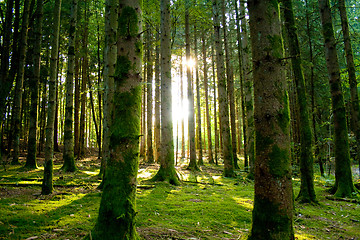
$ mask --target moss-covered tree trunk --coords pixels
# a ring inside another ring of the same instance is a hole
[[[226,87],[226,82],[224,60],[224,54],[220,34],[220,12],[221,6],[219,0],[213,0],[213,10],[214,28],[214,32],[216,55],[217,76],[218,84],[218,93],[219,108],[220,128],[222,140],[222,153],[224,161],[224,177],[232,177],[236,174],[234,172],[233,159],[232,144],[230,130],[228,101]]]
[[[189,152],[189,162],[188,169],[195,170],[199,170],[197,163],[196,157],[195,130],[194,106],[194,102],[193,83],[191,70],[192,70],[190,65],[191,64],[187,64],[186,68],[187,84],[187,96],[189,103],[188,108],[188,122]],[[190,63],[190,57],[191,59],[190,50],[190,10],[191,4],[190,0],[185,0],[185,31],[186,63]]]
[[[180,91],[181,107],[183,110],[184,104],[184,88],[183,69],[183,63],[182,61],[183,57],[181,52],[181,57],[180,55],[181,60],[179,68],[180,74]],[[185,157],[185,117],[181,118],[181,158],[184,159]]]
[[[218,111],[217,102],[217,88],[215,70],[215,65],[214,46],[212,46],[216,43],[214,41],[211,48],[212,64],[212,74],[213,78],[214,102],[214,136],[215,140],[214,144],[215,146],[214,156],[215,164],[218,165],[218,161],[219,147],[219,139],[218,120],[218,114],[217,109]]]
[[[147,23],[146,26],[147,30],[145,34],[146,36],[146,68],[147,68],[146,72],[147,78],[146,76],[147,84],[146,86],[147,90],[147,110],[146,114],[147,114],[146,120],[147,128],[146,160],[149,164],[154,162],[153,143],[153,96],[152,92],[153,80],[153,60],[152,53],[153,55],[152,46],[153,48],[152,39],[152,31],[149,23]]]
[[[256,142],[255,147],[256,152],[255,167],[255,196],[252,217],[252,228],[249,239],[264,240],[294,240],[293,219],[294,210],[293,203],[293,195],[291,175],[290,136],[289,132],[290,118],[285,73],[282,62],[283,56],[283,47],[280,22],[278,1],[267,0],[259,1],[252,0],[248,2],[250,21],[250,26],[253,62],[254,89],[255,109],[254,113],[255,119]]]
[[[300,143],[300,160],[301,182],[300,191],[297,199],[301,202],[316,202],[316,196],[314,188],[314,181],[313,158],[312,133],[309,118],[306,89],[305,81],[302,69],[299,41],[298,40],[293,11],[292,0],[281,0],[284,7],[284,11],[285,27],[287,36],[287,40],[291,59],[293,75],[295,80],[299,113]]]
[[[64,137],[64,147],[63,158],[64,162],[62,168],[65,172],[73,172],[77,169],[75,164],[74,151],[73,123],[73,111],[74,107],[73,96],[74,79],[75,57],[75,45],[77,17],[77,0],[72,0],[70,20],[69,34],[68,57],[68,62],[66,80],[66,99],[65,114]]]
[[[57,64],[58,59],[59,39],[60,20],[61,4],[61,0],[55,0],[54,8],[53,21],[53,33],[51,43],[52,48],[51,49],[50,69],[49,84],[48,105],[47,112],[46,133],[45,154],[44,173],[44,177],[42,185],[42,194],[45,195],[53,193],[53,167],[54,145],[54,125],[55,119],[56,101],[56,86]]]
[[[333,187],[333,191],[337,197],[352,197],[352,194],[355,190],[352,180],[352,175],[350,163],[350,159],[346,115],[341,85],[340,70],[336,48],[336,44],[333,27],[329,0],[318,0],[322,25],[323,36],[325,43],[325,53],[328,72],[331,96],[334,125],[335,162],[335,186]]]
[[[135,224],[136,209],[135,199],[137,180],[137,174],[139,158],[139,148],[141,109],[141,75],[142,53],[142,41],[141,37],[142,25],[142,8],[141,1],[127,0],[116,1],[110,0],[106,2],[106,10],[105,14],[106,22],[106,45],[114,41],[117,27],[117,57],[115,69],[115,75],[107,76],[114,79],[114,92],[111,99],[108,99],[108,107],[107,112],[110,116],[110,123],[108,133],[110,142],[109,147],[110,156],[107,160],[102,198],[100,204],[99,215],[95,226],[91,233],[90,239],[122,239],[126,240],[135,239],[139,239],[136,231]],[[114,57],[113,52],[115,46],[106,46],[108,52],[107,57]],[[118,22],[117,19],[117,8],[118,10]]]
[[[38,100],[40,80],[41,53],[41,45],[43,10],[42,6],[44,5],[42,0],[37,0],[37,6],[35,14],[36,14],[36,21],[34,31],[35,38],[34,45],[34,52],[33,59],[34,63],[33,68],[33,74],[30,91],[31,91],[31,99],[30,118],[29,127],[28,148],[28,152],[25,167],[29,169],[36,169],[37,167],[36,155],[37,151],[37,140],[38,106]]]
[[[349,81],[351,98],[351,128],[354,133],[356,138],[357,150],[356,158],[359,163],[359,172],[360,170],[360,118],[359,101],[357,83],[356,75],[356,71],[354,61],[352,46],[350,38],[349,27],[346,9],[345,0],[338,0],[338,6],[340,13],[341,22],[342,28],[344,45],[346,57],[347,68],[349,77]]]
[[[160,42],[161,56],[160,62],[161,68],[161,141],[160,164],[160,168],[152,180],[157,181],[166,181],[177,186],[179,183],[179,179],[174,166],[174,153],[173,132],[172,109],[172,96],[171,91],[172,87],[171,76],[171,32],[170,23],[171,25],[170,16],[170,0],[161,0],[160,4],[161,12],[161,44]]]
[[[24,5],[22,19],[22,25],[19,49],[19,58],[18,67],[18,71],[16,77],[16,81],[14,98],[13,107],[13,116],[12,114],[13,120],[13,157],[11,163],[15,165],[20,164],[19,160],[20,140],[21,116],[21,107],[23,91],[24,91],[23,86],[25,70],[25,66],[27,47],[28,32],[29,18],[30,4],[31,0],[25,0]]]
[[[208,160],[210,164],[214,163],[213,153],[212,142],[211,125],[210,114],[209,99],[208,72],[207,60],[206,39],[206,35],[207,34],[203,33],[202,38],[202,42],[203,72],[204,88],[205,102],[206,124],[208,148]]]

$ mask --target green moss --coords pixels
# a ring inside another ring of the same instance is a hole
[[[135,47],[136,51],[135,49],[136,54],[138,54],[138,56],[142,56],[143,50],[143,45],[142,41],[138,41],[135,43]]]
[[[255,139],[256,139],[255,143],[257,152],[261,152],[268,148],[269,145],[273,143],[273,140],[269,137],[262,136],[262,134],[258,131],[256,131]]]
[[[115,116],[117,116],[113,121],[113,123],[110,129],[110,145],[113,149],[113,147],[128,139],[138,139],[140,135],[140,117],[138,116],[140,113],[140,105],[134,103],[141,101],[141,87],[137,87],[130,90],[129,92],[117,93],[114,96],[115,112]]]
[[[131,7],[127,6],[125,6],[122,10],[119,16],[118,21],[118,32],[119,36],[124,37],[133,37],[139,34],[138,19],[138,15],[135,9]]]
[[[292,216],[288,214],[282,210],[282,206],[273,203],[270,199],[262,198],[256,198],[253,211],[253,221],[258,221],[253,226],[250,237],[247,239],[254,240],[284,239],[289,240],[294,239],[294,234],[292,228],[293,223],[292,220]]]
[[[120,82],[120,83],[125,79],[126,79],[132,67],[131,61],[125,56],[118,56],[116,64],[115,73],[115,78],[114,76],[115,81]]]
[[[267,37],[268,41],[269,39],[270,45],[268,50],[273,52],[273,56],[280,59],[283,58],[283,43],[281,35],[268,35]]]
[[[288,94],[285,90],[282,98],[283,108],[278,112],[277,119],[278,123],[284,134],[288,134],[290,121],[290,112],[288,98]]]
[[[282,149],[278,147],[280,146],[275,145],[272,147],[272,151],[269,154],[270,159],[269,160],[270,171],[272,175],[278,177],[282,177],[287,174],[289,173],[289,164],[290,160],[289,151],[286,149]]]

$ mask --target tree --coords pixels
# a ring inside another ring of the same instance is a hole
[[[198,165],[196,159],[195,133],[194,107],[194,99],[192,75],[191,70],[192,70],[190,65],[191,64],[187,64],[186,68],[187,82],[187,95],[189,103],[188,124],[189,147],[189,153],[190,157],[188,169],[195,170],[199,170]],[[185,29],[186,63],[190,63],[190,26],[189,22],[190,18],[190,0],[185,0]]]
[[[152,118],[153,120],[153,96],[152,92],[153,80],[153,60],[152,45],[153,47],[152,40],[152,33],[149,22],[145,25],[147,29],[145,34],[146,36],[146,47],[147,45],[146,54],[146,75],[147,83],[146,87],[147,89],[147,100],[146,98],[147,104],[147,142],[146,146],[147,146],[146,158],[148,163],[153,163],[154,161],[153,146],[153,126],[152,128],[153,123]]]
[[[160,4],[161,12],[161,40],[160,51],[161,57],[160,59],[161,71],[161,135],[160,168],[156,174],[152,179],[154,181],[167,181],[174,185],[179,185],[179,179],[174,166],[174,152],[173,133],[172,110],[172,96],[171,91],[172,87],[171,76],[171,48],[170,7],[170,0],[161,0]]]
[[[41,58],[42,28],[43,14],[43,0],[38,0],[37,3],[36,16],[36,20],[34,32],[35,36],[34,50],[33,61],[34,61],[33,68],[33,74],[31,86],[30,90],[31,92],[31,101],[30,118],[29,129],[28,148],[28,152],[25,167],[29,169],[36,169],[37,167],[36,155],[37,151],[36,147],[37,135],[38,113],[38,100],[40,80]]]
[[[23,91],[23,86],[25,70],[25,66],[27,46],[29,18],[30,4],[30,0],[25,0],[24,3],[23,18],[21,34],[19,49],[19,55],[18,72],[16,76],[15,94],[13,106],[13,136],[14,134],[13,141],[14,139],[13,146],[14,150],[13,154],[13,158],[11,163],[15,165],[20,164],[19,159],[20,137],[21,115],[21,107]]]
[[[75,164],[74,151],[74,147],[73,140],[74,142],[73,133],[73,108],[74,110],[73,101],[73,88],[75,61],[75,45],[77,17],[77,0],[73,0],[71,6],[71,11],[69,33],[68,60],[67,72],[66,79],[66,100],[65,115],[64,138],[64,151],[63,155],[64,163],[62,168],[64,171],[73,172],[77,169]]]
[[[58,56],[59,38],[60,20],[61,4],[61,0],[55,0],[54,10],[53,17],[53,26],[54,32],[52,36],[51,45],[52,46],[51,51],[50,69],[48,103],[46,129],[45,157],[44,170],[44,177],[42,185],[42,194],[45,195],[51,194],[53,191],[53,167],[54,145],[54,137],[53,139],[54,131],[55,114],[56,104],[55,100],[56,98],[56,84],[57,66]]]
[[[226,82],[224,62],[224,55],[222,47],[221,39],[220,34],[220,21],[219,17],[220,13],[220,5],[218,0],[213,0],[213,7],[214,17],[213,15],[214,23],[214,27],[216,55],[217,76],[218,86],[219,115],[220,121],[220,127],[222,143],[222,151],[224,162],[224,177],[232,177],[236,174],[234,172],[232,146],[229,123],[228,103],[226,89]]]
[[[325,45],[326,64],[328,71],[330,89],[331,95],[334,126],[335,161],[335,184],[332,191],[336,197],[352,197],[352,194],[355,190],[352,180],[352,174],[351,170],[349,148],[347,124],[346,119],[346,115],[341,84],[340,74],[340,70],[337,53],[333,27],[332,22],[331,12],[329,4],[329,0],[318,0],[322,25],[322,29]]]
[[[142,8],[141,1],[127,0],[107,0],[105,17],[106,25],[106,55],[108,64],[115,63],[116,57],[115,75],[107,75],[114,80],[114,92],[111,99],[107,99],[107,114],[110,119],[110,125],[108,126],[109,148],[110,155],[107,161],[103,191],[100,205],[99,214],[96,224],[89,237],[91,239],[138,239],[135,224],[136,209],[135,208],[135,197],[137,181],[137,173],[139,157],[139,149],[141,105],[141,76],[142,42],[141,36],[142,28]],[[117,34],[117,47],[110,45],[116,43],[115,35]]]
[[[254,207],[252,215],[252,229],[249,238],[258,240],[265,239],[294,240],[293,219],[293,199],[291,177],[291,160],[290,156],[289,113],[288,97],[286,89],[286,81],[282,62],[283,56],[283,48],[281,32],[278,1],[260,1],[250,0],[248,4],[250,20],[250,28],[252,49],[255,104],[255,109],[254,113],[255,119],[256,142],[255,147],[256,154],[255,163],[255,192]]]
[[[292,0],[283,0],[285,25],[292,66],[292,70],[294,74],[294,78],[296,86],[297,97],[297,101],[299,112],[299,126],[301,130],[300,133],[300,160],[301,182],[300,191],[297,199],[303,202],[316,202],[316,197],[314,187],[313,153],[312,140],[312,133],[309,118],[307,99],[306,89],[304,76],[302,71],[302,67],[300,49],[294,17],[292,4]]]
[[[350,38],[348,19],[347,17],[345,1],[343,0],[338,0],[338,6],[340,14],[344,45],[346,58],[347,68],[348,73],[349,77],[350,93],[351,97],[351,112],[350,116],[351,120],[351,128],[355,134],[357,147],[357,152],[356,157],[359,163],[359,172],[360,170],[360,116],[359,103],[357,83],[356,74],[356,70],[355,66],[354,61],[352,46]]]

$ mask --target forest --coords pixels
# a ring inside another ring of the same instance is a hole
[[[96,240],[175,239],[238,239],[261,240],[329,239],[360,239],[360,117],[358,80],[360,61],[360,3],[354,0],[47,0],[0,0],[0,239],[79,239]]]

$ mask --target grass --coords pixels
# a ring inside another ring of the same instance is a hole
[[[253,183],[245,179],[245,173],[238,171],[238,178],[232,179],[221,177],[222,166],[207,165],[203,167],[201,172],[194,173],[184,170],[187,164],[183,161],[177,169],[184,184],[178,186],[174,186],[164,183],[157,183],[151,188],[137,188],[137,229],[143,239],[245,239],[251,227],[251,213],[253,202]],[[42,168],[31,171],[27,171],[18,166],[8,166],[6,171],[0,170],[0,207],[0,239],[80,239],[89,233],[95,223],[101,196],[101,192],[95,188],[99,183],[97,176],[100,162],[95,158],[87,158],[78,162],[79,171],[75,173],[64,173],[60,171],[61,162],[55,160],[54,183],[57,187],[54,194],[47,196],[40,195],[41,189]],[[334,201],[326,199],[328,187],[334,182],[333,177],[325,178],[316,176],[315,181],[319,204],[295,204],[295,211],[294,224],[296,239],[359,239],[360,233],[360,205],[356,203]],[[157,165],[141,165],[139,171],[139,184],[146,184],[144,180],[156,173]],[[299,190],[300,182],[298,178],[293,178],[295,197]]]

